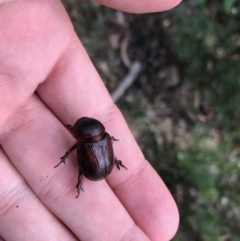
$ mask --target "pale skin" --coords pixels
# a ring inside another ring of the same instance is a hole
[[[117,107],[113,103],[100,78],[74,31],[71,23],[60,1],[56,0],[34,0],[16,1],[0,0],[0,145],[0,236],[6,241],[46,240],[57,241],[76,240],[89,241],[102,240],[141,241],[145,240],[166,241],[173,237],[178,227],[179,218],[176,205],[170,193],[161,179],[145,159],[126,124],[124,119]],[[78,170],[75,151],[69,155],[64,165],[54,168],[63,154],[76,142],[63,124],[73,124],[79,118],[85,116],[92,117],[102,121],[109,134],[120,140],[113,144],[116,157],[122,160],[128,169],[119,171],[116,167],[104,181],[92,182],[83,177],[83,191],[76,200],[76,186]],[[178,4],[180,0],[111,0],[98,0],[98,3],[121,10],[136,13],[155,12],[170,9]]]

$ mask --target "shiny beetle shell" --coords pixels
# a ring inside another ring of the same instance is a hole
[[[80,170],[83,174],[86,177],[91,180],[95,181],[100,180],[104,178],[111,173],[112,169],[113,169],[114,159],[114,154],[113,150],[111,136],[110,138],[109,134],[105,134],[103,138],[100,141],[96,142],[90,142],[78,143],[77,150],[77,157]]]
[[[68,150],[65,155],[60,158],[61,160],[55,167],[59,166],[61,163],[65,164],[65,160],[72,151],[77,148],[77,157],[79,168],[78,178],[78,182],[76,186],[77,190],[77,198],[79,195],[81,189],[82,191],[82,175],[91,180],[96,181],[101,180],[111,173],[114,163],[120,171],[120,167],[127,169],[119,159],[118,161],[114,155],[112,141],[117,141],[115,138],[110,136],[105,130],[105,128],[101,122],[95,119],[86,117],[82,117],[76,121],[73,127],[70,125],[65,125],[77,140],[77,143]]]
[[[105,132],[105,128],[101,122],[95,119],[86,117],[83,117],[76,121],[76,122],[73,127],[73,134],[76,139],[80,140],[85,141],[90,138],[95,137],[99,135],[103,135]]]

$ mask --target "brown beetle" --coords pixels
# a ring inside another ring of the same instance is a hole
[[[105,128],[101,122],[95,119],[86,117],[82,117],[76,121],[73,127],[70,125],[65,125],[77,140],[77,143],[70,148],[65,154],[65,155],[60,158],[62,160],[54,168],[58,167],[61,163],[65,164],[65,160],[72,151],[77,148],[77,158],[79,167],[78,180],[76,187],[77,189],[77,194],[76,199],[79,195],[81,189],[83,192],[82,185],[82,174],[89,179],[95,181],[101,180],[111,173],[114,163],[120,171],[120,166],[126,168],[121,161],[116,159],[113,152],[112,141],[118,141],[114,137],[110,137],[110,136],[105,130]]]

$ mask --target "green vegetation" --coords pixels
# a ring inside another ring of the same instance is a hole
[[[89,2],[78,3],[68,0],[64,2],[74,24],[76,30],[110,92],[114,90],[127,72],[127,68],[124,64],[124,53],[131,61],[138,60],[144,65],[140,76],[118,103],[146,157],[150,161],[161,176],[173,194],[179,207],[181,218],[180,227],[174,241],[240,241],[240,235],[240,121],[240,3],[236,0],[209,1],[205,0],[186,0],[179,6],[173,10],[162,13],[141,15],[123,14]],[[127,45],[127,52],[122,51],[124,40]]]

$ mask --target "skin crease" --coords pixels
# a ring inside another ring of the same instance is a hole
[[[32,0],[6,1],[0,0],[0,146],[0,236],[5,240],[49,240],[53,241],[80,240],[85,241],[104,240],[118,240],[139,241],[146,240],[167,241],[173,237],[178,227],[179,217],[176,205],[171,195],[161,179],[145,159],[120,112],[114,104],[75,33],[71,23],[60,1],[56,0]],[[83,115],[101,120],[109,134],[121,140],[114,144],[114,152],[118,159],[122,160],[128,169],[119,171],[115,168],[105,181],[93,182],[83,177],[83,191],[76,200],[77,165],[76,152],[72,153],[66,160],[66,165],[61,165],[56,169],[52,168],[59,162],[59,158],[76,142],[62,124],[72,124]],[[180,1],[148,0],[135,1],[111,0],[103,0],[98,2],[110,7],[135,13],[162,11],[174,7]]]

